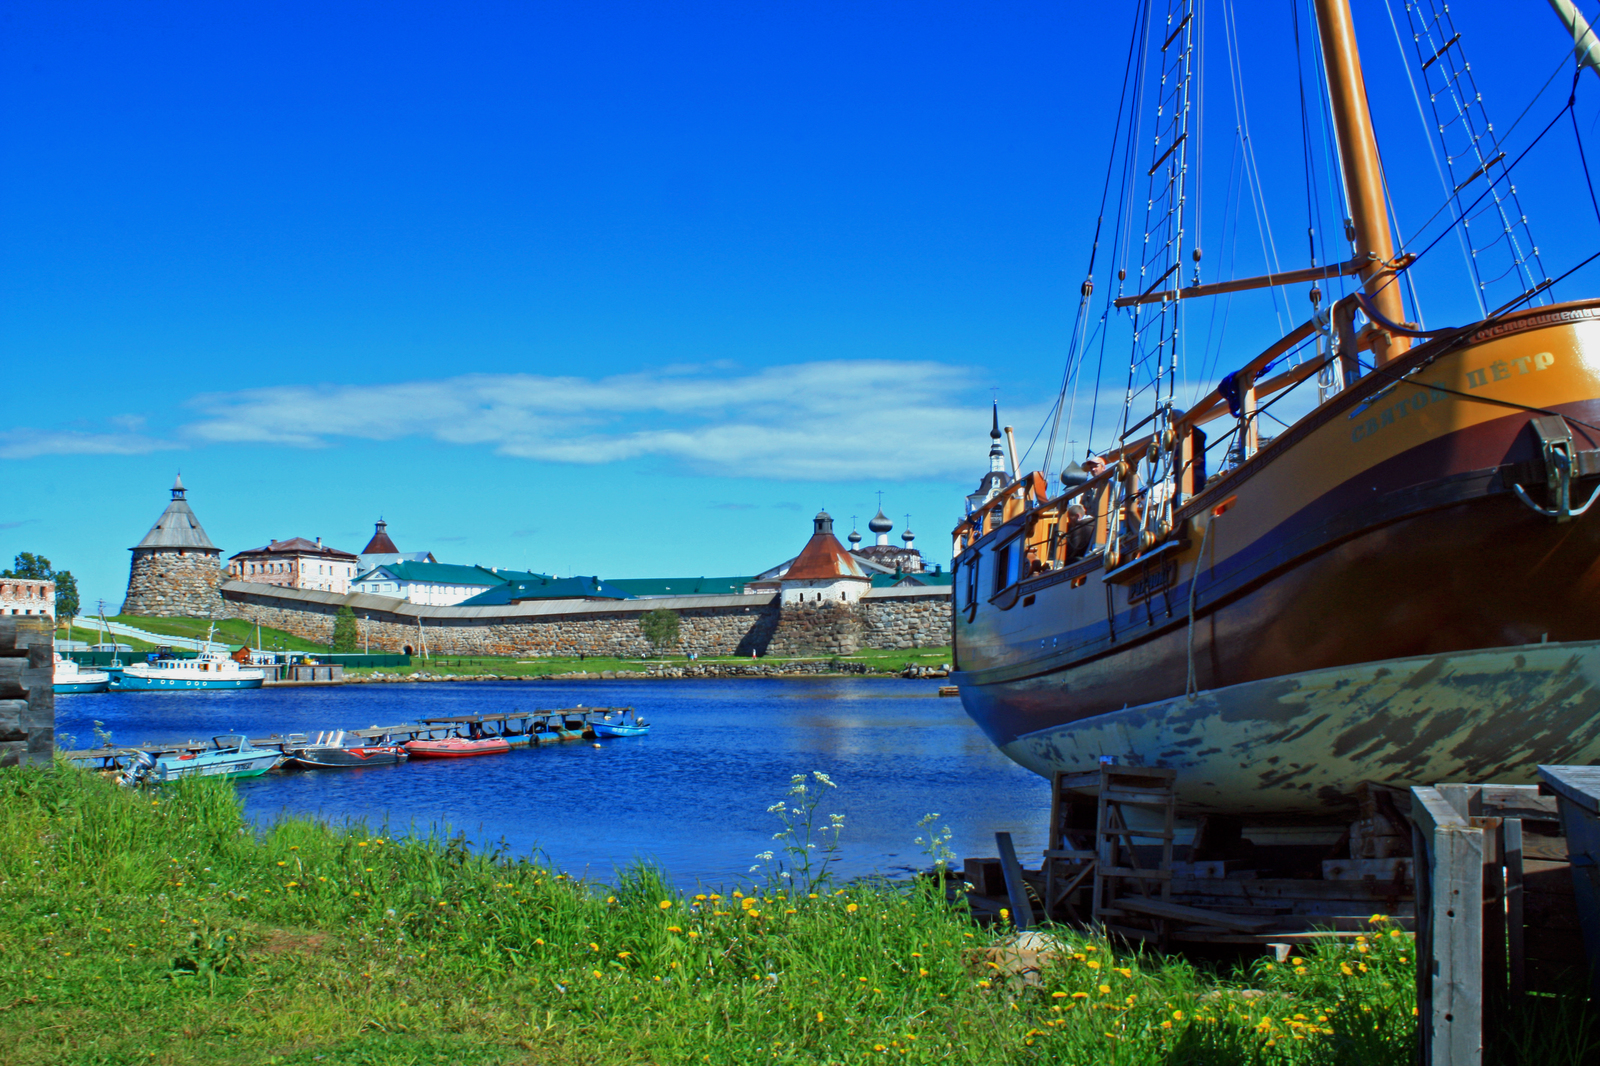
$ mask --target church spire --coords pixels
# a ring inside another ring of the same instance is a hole
[[[1005,468],[1004,459],[1004,454],[1001,443],[1002,435],[998,419],[998,404],[996,398],[993,409],[993,424],[990,436],[992,441],[989,455],[992,472],[1004,473]]]

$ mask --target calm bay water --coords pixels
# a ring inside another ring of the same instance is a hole
[[[937,681],[819,679],[377,684],[204,693],[112,693],[57,696],[57,729],[89,748],[96,719],[121,743],[206,738],[225,731],[256,735],[398,724],[422,717],[576,706],[632,706],[655,726],[647,737],[558,744],[544,749],[461,760],[417,760],[398,767],[274,774],[237,783],[249,816],[264,823],[286,812],[421,832],[448,826],[482,847],[505,839],[513,856],[536,853],[561,870],[603,879],[634,860],[654,861],[682,886],[729,883],[747,875],[755,854],[771,848],[778,825],[766,808],[785,795],[791,774],[821,770],[837,783],[819,811],[846,815],[838,872],[846,876],[901,873],[930,864],[914,841],[921,816],[937,811],[952,830],[956,855],[995,855],[994,831],[1012,831],[1021,856],[1039,855],[1049,803],[1047,783],[998,754],[967,718],[956,699],[936,697]]]

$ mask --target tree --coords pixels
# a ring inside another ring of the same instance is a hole
[[[78,615],[80,608],[79,593],[74,576],[68,571],[54,571],[53,579],[56,584],[56,604],[58,616],[73,619]]]
[[[335,615],[333,638],[333,652],[354,652],[358,650],[359,642],[359,630],[357,620],[352,609],[347,605],[339,607]]]
[[[640,618],[640,626],[643,634],[658,654],[678,642],[680,630],[680,619],[678,614],[670,609],[660,608],[643,614]]]
[[[22,552],[15,556],[14,569],[4,571],[0,576],[36,580],[53,580],[50,559],[28,552]]]

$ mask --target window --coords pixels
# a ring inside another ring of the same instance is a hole
[[[1018,541],[1014,540],[1004,546],[994,551],[995,568],[994,585],[994,591],[998,592],[1010,585],[1013,568],[1013,557]]]

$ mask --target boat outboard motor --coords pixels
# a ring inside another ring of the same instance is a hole
[[[156,767],[156,761],[149,753],[141,751],[135,753],[132,761],[119,777],[117,782],[124,787],[135,787],[144,782]]]

